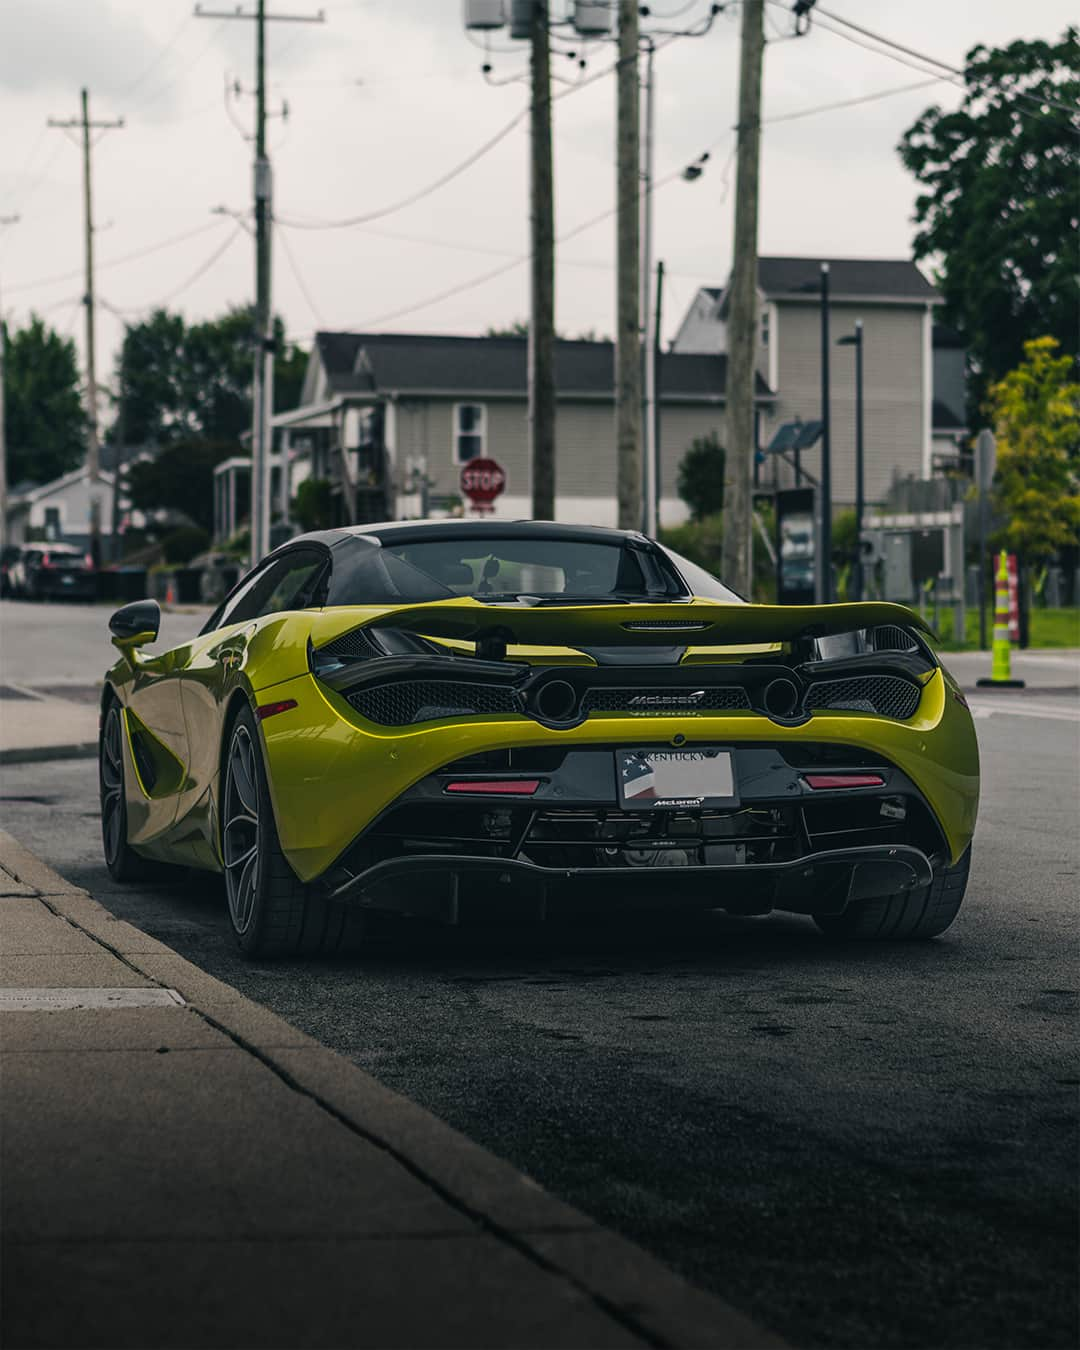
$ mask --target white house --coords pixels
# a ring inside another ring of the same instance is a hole
[[[100,469],[98,482],[92,493],[88,470],[81,466],[46,484],[29,486],[9,493],[7,512],[7,539],[10,544],[21,544],[31,537],[88,547],[91,536],[91,497],[96,497],[98,504],[99,533],[104,540],[110,538],[112,529],[114,476],[111,471]]]

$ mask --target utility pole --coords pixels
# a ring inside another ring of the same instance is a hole
[[[532,477],[532,518],[554,520],[556,508],[555,380],[554,255],[554,223],[549,18],[547,0],[535,0],[531,18],[531,78],[532,84],[530,205],[532,244],[531,269],[531,314],[528,333],[528,367],[530,454]]]
[[[641,209],[642,247],[640,317],[643,335],[644,375],[643,432],[644,446],[644,533],[655,537],[658,525],[659,487],[656,476],[656,372],[655,345],[652,340],[653,316],[652,310],[653,194],[655,123],[655,43],[648,36],[645,40],[646,58],[643,165],[641,176]]]
[[[124,127],[124,120],[92,121],[89,114],[89,96],[86,88],[81,89],[81,116],[76,119],[47,119],[50,127],[65,129],[79,128],[82,134],[85,254],[85,286],[84,299],[86,327],[87,470],[89,480],[91,553],[96,569],[101,563],[100,518],[101,505],[99,495],[100,463],[96,361],[93,241],[94,228],[92,204],[90,131],[96,129],[115,129]]]
[[[754,445],[755,342],[757,323],[757,251],[761,86],[764,39],[764,0],[744,0],[742,11],[734,245],[728,336],[725,491],[722,574],[725,584],[749,598],[752,588],[751,555],[752,523],[751,480]]]
[[[650,471],[653,484],[653,517],[645,533],[655,538],[661,526],[660,510],[662,495],[662,428],[661,411],[662,383],[660,366],[662,357],[661,343],[664,269],[664,261],[657,262],[654,314],[654,327],[651,348],[652,388],[653,403],[651,423],[652,441],[651,448]]]
[[[254,322],[253,415],[251,497],[251,561],[253,566],[269,551],[271,514],[271,473],[274,342],[271,259],[272,215],[272,170],[266,151],[265,26],[267,21],[323,23],[325,16],[322,10],[312,16],[265,13],[265,0],[257,0],[256,11],[209,11],[196,4],[195,17],[252,20],[256,26],[256,116],[253,182],[256,259]],[[282,472],[287,473],[287,463],[283,463]]]
[[[634,0],[619,0],[617,99],[617,310],[616,333],[616,439],[618,526],[624,529],[640,530],[642,522],[642,427],[639,250],[640,221],[639,98],[638,56],[639,42],[638,3]]]
[[[7,483],[6,460],[4,364],[5,356],[5,334],[2,304],[0,302],[0,550],[7,544]],[[17,214],[0,217],[0,228],[17,223],[20,218]]]

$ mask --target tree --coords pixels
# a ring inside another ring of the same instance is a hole
[[[1005,520],[1000,541],[1030,562],[1045,559],[1080,539],[1080,384],[1072,378],[1074,363],[1070,356],[1056,354],[1059,344],[1053,337],[1044,337],[1024,343],[1024,362],[991,388],[989,398],[998,440],[995,504]]]
[[[116,382],[123,395],[125,419],[123,433],[126,444],[165,444],[196,439],[236,442],[251,426],[251,391],[253,368],[252,319],[250,307],[234,307],[217,319],[188,326],[180,315],[159,309],[143,322],[126,329]],[[279,411],[297,406],[308,356],[299,347],[286,343],[283,323],[277,318],[274,331],[279,350],[275,361],[274,410]]]
[[[47,326],[38,316],[32,314],[28,326],[9,332],[5,326],[4,395],[8,482],[14,485],[24,481],[47,483],[81,463],[85,453],[85,423],[75,345]]]
[[[711,431],[707,436],[694,438],[679,466],[677,489],[680,496],[689,508],[693,520],[698,521],[723,510],[726,454],[724,448],[720,446],[716,433]]]
[[[179,511],[206,530],[213,529],[213,471],[218,464],[240,451],[235,442],[196,439],[176,442],[165,449],[154,459],[136,461],[126,470],[127,494],[134,509],[151,512],[164,509]]]
[[[489,326],[483,335],[487,338],[524,338],[528,336],[529,326],[526,320],[518,319],[507,325],[497,326]]]
[[[1080,35],[1070,26],[1058,42],[1018,41],[998,50],[976,45],[965,58],[965,96],[956,112],[932,106],[905,133],[898,148],[902,161],[923,187],[915,208],[915,257],[940,260],[937,279],[946,301],[947,317],[965,334],[974,367],[970,398],[972,413],[979,412],[987,387],[1020,364],[1023,341],[1045,333],[1057,338],[1066,350],[1076,352],[1076,318],[1080,302],[1073,247],[1080,219],[1080,128],[1075,111],[1080,95]]]

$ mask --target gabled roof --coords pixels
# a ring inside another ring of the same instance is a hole
[[[936,398],[932,400],[932,430],[937,431],[960,432],[967,430],[965,419],[957,413],[943,400]]]
[[[877,297],[932,302],[941,298],[936,289],[927,281],[913,261],[904,259],[835,259],[763,256],[758,261],[758,286],[767,297],[805,293],[819,284],[822,261],[829,264],[831,297]]]
[[[431,335],[318,332],[315,345],[325,370],[330,395],[373,393],[434,394],[464,397],[490,395],[527,396],[527,339],[521,338],[464,337]],[[614,395],[615,346],[610,342],[558,339],[555,345],[555,384],[560,396],[598,397]],[[726,356],[664,353],[659,362],[659,380],[663,397],[721,399],[726,385]],[[770,398],[768,386],[758,378],[757,396]]]
[[[62,491],[88,476],[88,467],[84,464],[47,483],[21,485],[9,493],[9,499],[13,504],[16,500],[20,503],[34,503]],[[115,476],[110,470],[99,469],[99,480],[106,486],[112,488]]]

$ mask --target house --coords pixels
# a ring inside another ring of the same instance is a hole
[[[853,350],[834,346],[838,339],[854,332],[856,319],[863,322],[866,499],[882,501],[894,479],[930,477],[934,467],[956,459],[964,433],[963,345],[958,333],[934,323],[942,298],[911,260],[830,259],[830,429],[834,505],[849,506],[854,502],[855,366]],[[763,256],[758,262],[756,362],[759,374],[775,395],[759,441],[766,446],[779,423],[811,420],[821,415],[821,367],[820,258]],[[721,355],[726,352],[729,293],[725,288],[705,287],[697,292],[671,346],[674,352]],[[802,467],[816,478],[821,467],[819,447],[803,452]],[[793,482],[789,467],[777,465],[779,485]]]
[[[339,520],[359,521],[423,515],[458,501],[461,468],[473,457],[494,457],[506,472],[508,487],[494,505],[497,517],[518,518],[531,515],[531,486],[527,428],[526,339],[359,333],[319,332],[310,358],[299,408],[274,416],[273,424],[291,461],[292,491],[307,475],[331,481]],[[555,357],[556,375],[557,518],[567,523],[616,523],[615,492],[614,345],[609,342],[557,340]],[[665,353],[659,361],[662,522],[670,525],[686,518],[686,509],[677,493],[677,466],[694,439],[712,434],[723,440],[726,355],[717,352]],[[773,397],[763,377],[758,376],[758,406],[767,409]]]
[[[72,470],[49,483],[16,485],[7,496],[7,541],[18,545],[32,539],[68,543],[81,547],[89,547],[91,536],[91,486],[86,465]],[[114,473],[102,468],[94,495],[98,503],[99,532],[104,542],[112,536]]]

